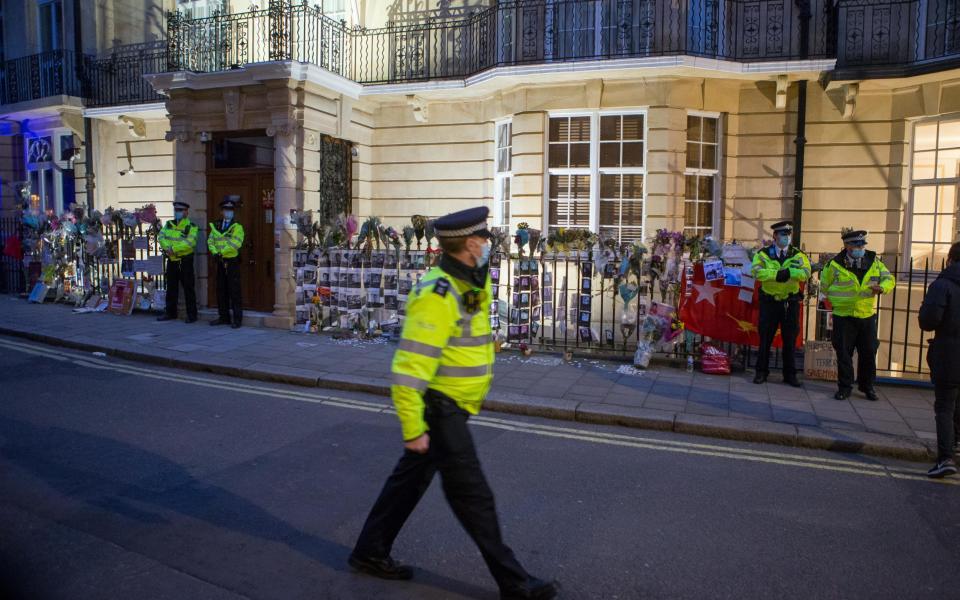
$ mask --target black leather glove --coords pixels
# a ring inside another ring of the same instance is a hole
[[[776,281],[781,283],[786,282],[790,280],[790,273],[789,269],[782,269],[777,272]]]

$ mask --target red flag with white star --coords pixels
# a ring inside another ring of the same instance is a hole
[[[679,316],[687,330],[709,337],[713,340],[756,347],[759,346],[759,334],[757,326],[759,319],[759,282],[755,283],[750,303],[740,300],[741,287],[725,285],[723,280],[705,281],[703,264],[695,264],[691,288],[688,295],[685,279],[681,284]],[[782,347],[779,331],[774,341],[774,347]],[[801,310],[800,332],[803,332],[802,314]],[[798,336],[798,348],[802,345]]]

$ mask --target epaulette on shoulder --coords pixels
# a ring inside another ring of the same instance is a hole
[[[449,291],[450,287],[450,281],[444,278],[438,278],[433,287],[433,292],[441,296],[441,297],[445,297]]]

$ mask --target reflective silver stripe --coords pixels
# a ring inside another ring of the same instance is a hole
[[[857,296],[857,292],[853,291],[844,291],[840,292],[832,291],[827,292],[828,297],[834,297],[839,298],[844,297],[853,297]]]
[[[439,358],[442,353],[442,348],[407,339],[401,339],[399,343],[399,349],[405,351],[433,358]]]
[[[424,392],[427,389],[429,382],[412,376],[398,373],[393,373],[392,380],[393,385],[396,385],[411,388],[420,392]]]
[[[492,335],[482,335],[480,336],[461,336],[451,337],[448,341],[448,346],[455,347],[476,347],[485,345],[492,342]]]
[[[438,368],[437,373],[438,376],[456,377],[473,377],[484,376],[488,374],[488,366],[485,365],[469,367],[455,366],[447,366],[443,365]]]
[[[850,287],[855,285],[855,282],[851,280],[835,280],[832,285],[832,287]]]

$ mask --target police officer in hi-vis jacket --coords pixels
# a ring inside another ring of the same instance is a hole
[[[165,276],[166,282],[165,314],[157,318],[158,321],[172,320],[177,318],[177,309],[180,285],[184,290],[185,305],[187,315],[186,323],[196,322],[198,309],[195,290],[194,255],[198,234],[198,227],[188,218],[189,203],[174,201],[174,219],[166,222],[158,235],[158,240],[166,258]]]
[[[431,269],[411,291],[399,346],[392,363],[393,381],[391,393],[401,425],[405,451],[375,502],[348,562],[359,571],[385,579],[411,579],[414,571],[390,558],[394,540],[439,470],[445,495],[457,518],[477,545],[504,598],[555,598],[558,585],[534,578],[524,570],[511,549],[502,540],[493,494],[484,477],[467,423],[470,416],[478,413],[491,384],[494,353],[489,313],[492,292],[487,262],[491,249],[487,227],[488,208],[483,207],[452,213],[435,221],[435,230],[443,252],[439,265]]]
[[[847,400],[851,394],[854,381],[853,352],[858,352],[858,363],[856,377],[859,390],[871,401],[878,401],[878,396],[874,388],[876,373],[876,354],[878,347],[877,297],[892,291],[895,286],[895,279],[875,253],[865,249],[867,232],[863,230],[852,230],[842,234],[844,249],[828,262],[821,273],[821,291],[832,305],[833,317],[832,344],[836,352],[838,365],[838,389],[834,399]]]
[[[240,196],[229,196],[220,203],[223,218],[218,222],[210,222],[210,233],[207,240],[208,250],[216,261],[217,298],[219,318],[209,323],[213,326],[220,325],[230,325],[234,328],[240,328],[242,321],[241,269],[239,253],[244,241],[244,227],[233,218],[240,201]]]
[[[770,350],[778,329],[781,333],[783,357],[783,383],[796,387],[800,387],[795,362],[796,340],[799,334],[799,323],[802,300],[801,284],[809,279],[811,272],[811,265],[807,256],[797,248],[791,245],[793,229],[791,221],[782,221],[773,225],[774,243],[756,253],[753,260],[752,271],[754,276],[761,284],[759,296],[759,331],[760,343],[754,384],[762,384],[768,379]]]

